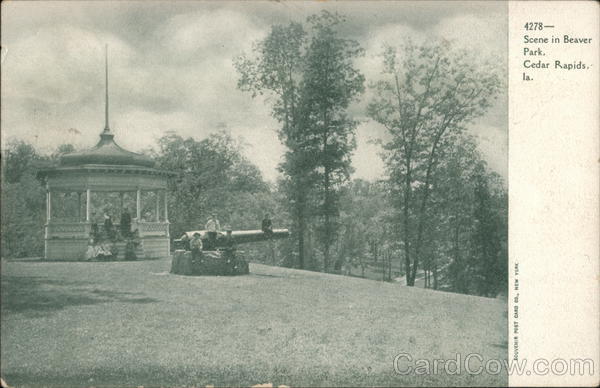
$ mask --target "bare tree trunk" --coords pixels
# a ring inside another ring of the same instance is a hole
[[[459,272],[456,274],[456,278],[454,279],[456,286],[457,291],[462,292],[464,291],[465,287],[463,283],[463,271],[462,264],[460,258],[459,234],[460,225],[457,222],[454,232],[454,261],[457,268]]]
[[[409,175],[407,173],[406,185],[405,190],[403,211],[404,215],[403,219],[404,239],[404,247],[405,259],[404,257],[406,276],[406,282],[407,286],[414,286],[414,277],[411,273],[410,243],[410,239],[409,235],[410,231],[409,212],[409,204],[410,192],[411,188]]]
[[[433,266],[433,289],[437,290],[438,288],[438,278],[437,265],[437,261],[434,257]]]
[[[298,261],[298,266],[301,270],[305,268],[305,243],[304,238],[306,226],[303,211],[301,211],[299,215],[298,224],[299,228],[298,235],[298,250],[299,254]]]
[[[331,195],[331,189],[330,178],[331,170],[329,164],[325,162],[324,169],[324,188],[325,196],[324,200],[325,214],[325,237],[324,256],[323,260],[324,264],[324,272],[329,272],[330,250],[330,240],[333,232],[330,217]],[[323,138],[323,153],[327,155],[328,149],[328,140],[329,116],[326,108],[323,112],[324,133]]]
[[[392,256],[391,252],[388,251],[388,279],[391,283],[392,279]]]

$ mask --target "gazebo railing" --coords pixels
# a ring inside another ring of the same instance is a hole
[[[91,224],[86,222],[66,221],[53,220],[46,225],[46,238],[87,238],[91,231]]]
[[[138,221],[134,223],[133,229],[137,228],[141,236],[169,236],[169,222],[156,222],[142,221]]]
[[[46,238],[88,238],[92,230],[92,222],[82,222],[52,219],[51,222],[46,225]],[[169,222],[138,221],[132,220],[132,230],[138,229],[140,237],[147,236],[154,236],[169,237]],[[118,223],[114,225],[115,230],[119,230],[120,226]],[[102,225],[98,223],[98,227],[101,229]]]

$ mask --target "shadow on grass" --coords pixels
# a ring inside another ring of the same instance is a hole
[[[265,277],[282,278],[289,278],[288,276],[278,275],[269,274],[261,273],[251,273],[251,275],[258,277]]]
[[[89,305],[108,302],[141,303],[156,303],[157,299],[145,297],[133,293],[96,289],[90,289],[88,283],[78,281],[60,280],[55,280],[37,276],[2,276],[1,287],[1,305],[2,313],[21,313],[32,316],[44,315],[51,312],[74,306]]]

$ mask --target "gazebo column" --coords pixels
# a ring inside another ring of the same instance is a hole
[[[164,190],[164,221],[167,222],[168,222],[168,207],[167,194],[167,190]]]
[[[48,188],[47,193],[47,222],[49,223],[51,219],[52,210],[51,207],[51,203],[52,197],[51,192]]]
[[[77,194],[78,199],[77,214],[77,221],[80,222],[81,222],[81,195],[82,193],[78,191]]]
[[[136,192],[136,216],[138,223],[141,219],[141,191],[139,187]]]
[[[157,190],[155,193],[155,202],[156,208],[155,217],[155,221],[158,222],[160,221],[160,191]]]
[[[90,222],[91,203],[91,191],[88,187],[86,190],[86,222]]]

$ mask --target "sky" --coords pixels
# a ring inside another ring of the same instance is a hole
[[[238,76],[232,60],[243,53],[250,54],[253,43],[265,37],[273,24],[285,24],[291,21],[303,22],[307,16],[325,9],[346,15],[343,35],[359,41],[366,54],[355,62],[369,82],[377,79],[381,69],[380,55],[384,43],[398,45],[408,36],[415,40],[445,38],[470,49],[482,57],[494,57],[505,69],[507,57],[507,2],[448,1],[434,2],[384,1],[180,1],[176,2],[108,1],[11,1],[2,3],[1,137],[3,148],[10,140],[21,139],[30,142],[45,152],[52,152],[59,144],[70,143],[81,149],[94,146],[104,125],[104,46],[109,46],[110,122],[117,143],[131,151],[142,151],[156,146],[156,140],[169,131],[199,140],[216,131],[225,130],[243,142],[245,155],[259,167],[265,179],[274,182],[284,149],[277,137],[278,124],[272,117],[268,98],[255,98],[237,89]],[[507,178],[508,138],[507,98],[505,90],[492,108],[468,130],[476,136],[479,148],[491,169]],[[366,117],[365,110],[371,91],[367,91],[349,110],[360,123],[357,129],[357,147],[353,156],[354,178],[374,180],[383,178],[384,166],[378,154],[380,149],[372,140],[386,137],[385,128]]]

